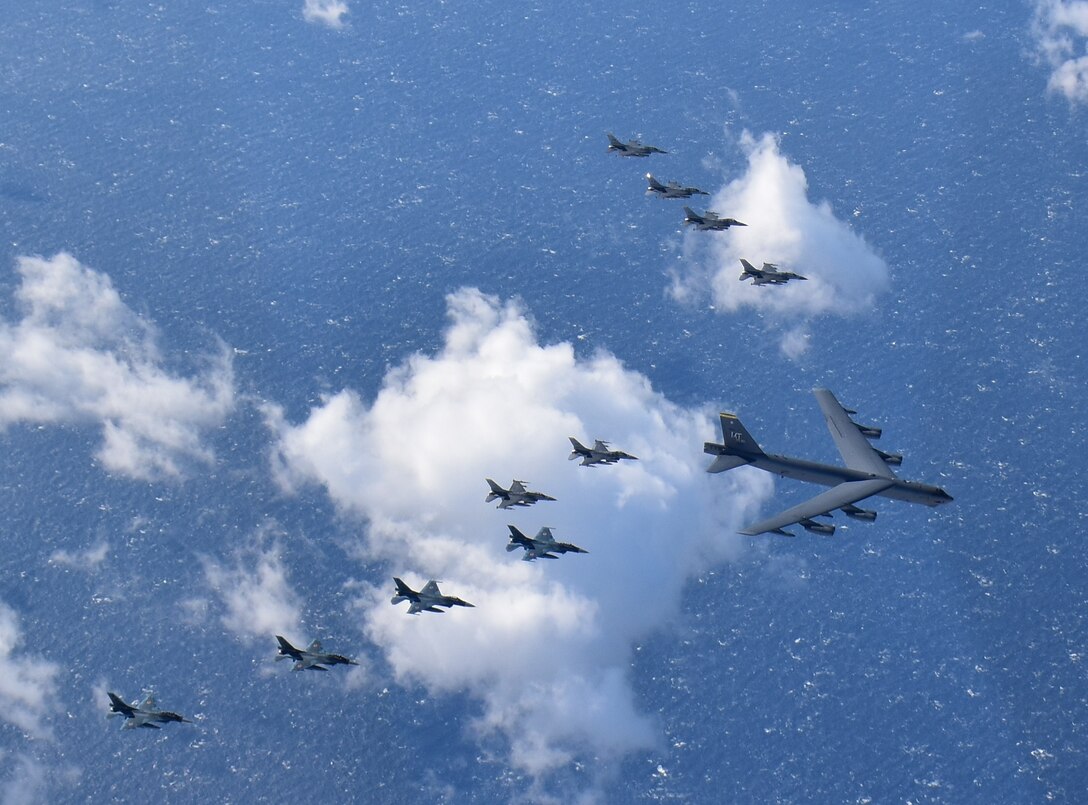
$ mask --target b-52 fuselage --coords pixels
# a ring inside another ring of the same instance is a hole
[[[761,269],[756,268],[746,260],[741,258],[743,269],[740,280],[751,279],[754,286],[766,285],[783,285],[792,280],[807,280],[807,277],[788,271],[779,270],[778,266],[772,263],[764,262]]]
[[[160,729],[158,724],[171,722],[192,723],[185,718],[174,712],[158,710],[153,694],[147,694],[142,702],[129,704],[116,694],[109,692],[107,694],[110,700],[110,712],[108,716],[122,716],[125,720],[122,729],[144,728],[149,729]]]
[[[870,497],[879,496],[936,507],[953,499],[940,487],[898,478],[890,467],[902,464],[902,456],[883,452],[872,447],[867,440],[881,437],[881,429],[862,425],[849,418],[854,411],[843,408],[828,389],[813,389],[833,438],[846,466],[827,465],[796,458],[765,453],[734,414],[720,414],[723,444],[706,443],[703,451],[717,457],[706,471],[716,473],[747,465],[785,477],[830,486],[829,490],[766,520],[745,527],[739,532],[748,536],[770,532],[793,537],[784,527],[798,523],[809,532],[827,535],[834,534],[835,526],[812,518],[828,516],[837,509],[853,520],[873,522],[878,512],[858,508],[854,504]]]
[[[555,501],[555,498],[542,493],[528,491],[525,486],[525,482],[514,479],[511,484],[509,489],[504,489],[491,479],[485,479],[489,486],[490,490],[484,501],[489,502],[497,499],[500,501],[497,508],[504,509],[514,506],[528,506],[540,501]]]
[[[406,600],[410,602],[408,614],[417,614],[421,612],[430,612],[441,613],[445,611],[439,607],[449,608],[454,606],[474,608],[474,605],[454,596],[443,595],[439,589],[438,584],[435,580],[431,580],[419,591],[414,590],[399,578],[394,577],[396,588],[395,593],[390,602],[394,605]]]
[[[725,230],[732,226],[746,226],[748,225],[733,218],[721,218],[715,211],[708,211],[701,216],[689,207],[684,206],[685,216],[683,225],[694,226],[697,231],[720,231]]]
[[[656,179],[650,172],[645,175],[648,183],[647,193],[656,195],[659,197],[668,199],[685,198],[689,198],[694,195],[710,195],[707,192],[695,187],[687,186],[683,186],[678,183],[673,181],[663,184]]]
[[[569,543],[559,542],[555,540],[549,527],[542,527],[534,538],[528,537],[513,525],[508,525],[511,536],[506,548],[508,552],[514,551],[520,547],[524,549],[523,561],[530,561],[540,558],[554,559],[559,558],[553,554],[574,553],[588,553],[588,551]]]
[[[349,665],[359,665],[355,661],[345,656],[323,652],[321,642],[315,639],[307,649],[300,649],[295,647],[282,636],[276,635],[278,647],[277,661],[290,658],[294,660],[293,671],[304,670],[327,671],[326,665],[344,664]]]
[[[612,450],[606,442],[596,439],[592,448],[586,447],[573,437],[568,437],[573,449],[567,460],[582,459],[580,466],[593,466],[599,464],[611,465],[621,460],[638,460],[636,457],[622,451]]]
[[[668,152],[654,146],[643,144],[637,140],[630,140],[625,143],[617,139],[611,132],[607,134],[609,143],[607,150],[610,152],[616,152],[625,157],[646,157],[653,153],[659,153],[664,154]]]

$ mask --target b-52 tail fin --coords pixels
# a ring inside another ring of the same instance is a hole
[[[722,472],[748,463],[764,454],[762,450],[735,414],[727,413],[720,413],[720,420],[723,437],[723,444],[709,443],[704,444],[704,452],[718,456],[707,471],[713,473]]]

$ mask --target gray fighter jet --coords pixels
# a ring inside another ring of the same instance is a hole
[[[662,198],[670,199],[679,198],[689,198],[694,195],[710,195],[707,192],[695,187],[683,186],[676,182],[671,181],[666,184],[660,183],[650,172],[645,175],[648,183],[647,193],[656,195]]]
[[[146,694],[144,700],[138,703],[128,704],[118,695],[108,691],[107,695],[110,700],[110,710],[109,717],[122,716],[125,720],[122,729],[144,728],[151,729],[161,729],[157,724],[170,722],[193,723],[175,712],[157,710],[154,696],[150,693]]]
[[[877,512],[858,508],[854,504],[875,495],[913,503],[936,506],[953,500],[944,490],[927,484],[899,479],[889,467],[902,463],[902,457],[874,449],[867,440],[881,437],[881,429],[858,424],[849,417],[856,412],[842,407],[828,389],[813,389],[834,441],[846,465],[842,467],[817,463],[795,458],[764,453],[735,415],[726,413],[720,415],[724,444],[706,443],[703,451],[717,457],[706,471],[716,473],[747,465],[785,477],[826,485],[832,488],[777,515],[744,528],[740,534],[755,535],[768,532],[789,536],[794,535],[783,528],[797,523],[809,532],[832,535],[836,526],[813,520],[838,510],[851,519],[871,522],[876,520]]]
[[[718,231],[725,230],[732,226],[746,226],[748,225],[733,218],[721,218],[715,211],[708,211],[701,216],[689,207],[685,206],[684,210],[685,214],[684,225],[694,226],[697,231]]]
[[[520,548],[524,548],[523,561],[530,561],[540,558],[554,559],[558,557],[552,554],[561,554],[569,552],[578,553],[588,553],[588,551],[569,543],[557,542],[553,537],[550,527],[542,527],[534,538],[528,537],[513,525],[508,525],[511,535],[510,540],[505,549],[510,552]]]
[[[581,466],[593,466],[597,464],[604,464],[608,465],[616,463],[621,460],[639,460],[635,456],[616,450],[611,450],[607,442],[595,440],[593,448],[587,448],[573,437],[568,437],[573,449],[567,460],[573,460],[581,458]]]
[[[542,493],[527,491],[524,481],[513,479],[509,489],[504,489],[491,479],[486,479],[491,490],[485,499],[486,503],[499,498],[500,502],[497,508],[504,509],[514,506],[528,506],[540,501],[555,501],[555,498]]]
[[[657,147],[643,144],[637,140],[630,140],[626,143],[619,141],[611,132],[607,134],[609,142],[607,150],[610,152],[617,152],[624,157],[646,157],[653,153],[668,153]]]
[[[445,611],[439,607],[451,607],[456,606],[474,608],[474,605],[454,596],[443,595],[440,591],[436,580],[431,580],[419,591],[415,591],[399,578],[394,577],[396,591],[390,602],[394,605],[406,600],[411,603],[407,614],[417,614],[422,611],[441,613]]]
[[[751,279],[754,286],[767,285],[783,285],[792,280],[807,280],[807,277],[788,271],[781,271],[776,264],[764,262],[761,269],[756,268],[746,260],[741,258],[743,269],[740,280]]]
[[[307,649],[300,649],[295,647],[281,635],[275,635],[278,642],[278,653],[275,660],[294,659],[293,671],[304,670],[327,671],[326,665],[335,665],[339,664],[358,665],[354,660],[337,654],[324,653],[320,641],[315,639]]]

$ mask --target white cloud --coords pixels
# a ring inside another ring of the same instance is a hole
[[[63,549],[59,549],[53,552],[48,560],[50,564],[89,571],[94,571],[107,558],[109,551],[109,544],[103,541],[94,546],[83,551],[74,553]]]
[[[266,529],[257,533],[250,544],[234,553],[232,567],[208,558],[204,560],[205,577],[209,586],[220,598],[226,610],[221,620],[227,629],[247,641],[257,638],[266,640],[276,633],[294,640],[301,638],[301,604],[299,598],[290,585],[281,555],[282,551],[281,543]],[[188,619],[192,619],[194,612],[193,601],[185,604]]]
[[[31,803],[48,803],[48,769],[41,763],[26,753],[14,756],[13,770],[11,776],[0,785],[0,802],[4,805],[31,805]]]
[[[847,224],[835,216],[828,202],[812,203],[808,198],[808,184],[804,170],[781,154],[776,138],[768,133],[757,139],[745,131],[739,142],[749,159],[746,172],[713,195],[708,207],[748,224],[719,233],[688,231],[684,241],[684,264],[696,266],[675,277],[671,293],[680,300],[689,299],[708,287],[715,307],[728,314],[747,306],[765,312],[769,324],[788,329],[781,342],[783,350],[795,357],[808,341],[794,332],[798,321],[825,314],[852,315],[871,308],[877,295],[887,289],[889,278],[887,265]],[[757,266],[768,261],[809,278],[782,286],[756,286],[740,280],[742,257]]]
[[[448,298],[451,324],[437,356],[414,355],[387,375],[380,393],[370,405],[349,389],[324,400],[301,425],[291,425],[270,405],[265,414],[277,434],[276,471],[287,486],[320,482],[341,510],[369,523],[359,552],[363,562],[385,561],[389,570],[415,586],[433,577],[443,580],[443,590],[473,602],[477,608],[413,617],[389,603],[393,583],[365,593],[360,603],[366,633],[380,647],[401,682],[423,684],[431,693],[465,691],[483,703],[476,729],[507,736],[514,765],[540,776],[582,750],[605,761],[658,740],[651,718],[640,712],[627,678],[633,642],[676,619],[682,586],[692,575],[741,551],[735,528],[770,490],[771,481],[760,473],[708,476],[702,446],[717,430],[711,411],[682,409],[655,392],[647,380],[607,353],[579,360],[570,344],[540,345],[522,308],[464,289]],[[591,553],[528,563],[505,551],[508,522],[531,534],[544,524]],[[604,468],[584,468],[567,461],[568,437],[608,439],[642,460]],[[559,499],[522,510],[499,511],[484,502],[487,476],[507,485],[514,476]]]
[[[55,707],[53,700],[56,694],[55,678],[59,672],[58,665],[36,657],[16,656],[16,650],[22,641],[17,614],[7,605],[0,603],[0,718],[35,738],[48,738],[51,734],[44,717]]]
[[[345,25],[342,17],[349,13],[348,4],[342,0],[305,0],[303,11],[303,16],[306,21],[322,24],[335,29],[341,28]]]
[[[1062,94],[1071,103],[1088,103],[1088,14],[1088,0],[1037,0],[1032,28],[1038,57],[1052,69],[1047,91]]]
[[[23,315],[17,323],[0,320],[0,429],[16,423],[82,423],[100,426],[104,439],[97,456],[107,470],[142,479],[180,475],[183,460],[211,461],[212,454],[201,442],[201,433],[222,423],[234,402],[232,367],[226,349],[210,359],[205,375],[191,379],[176,376],[163,369],[153,325],[127,308],[107,276],[83,265],[70,254],[62,252],[51,258],[20,256],[15,264],[22,281],[14,296]]]

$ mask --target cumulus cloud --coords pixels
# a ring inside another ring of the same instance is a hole
[[[805,171],[780,153],[778,140],[769,133],[757,139],[745,131],[739,142],[749,160],[746,172],[713,195],[708,207],[749,224],[720,233],[688,231],[684,241],[685,271],[675,277],[672,292],[677,299],[688,299],[709,289],[715,308],[727,313],[749,306],[765,313],[770,325],[788,329],[782,339],[782,350],[794,356],[804,351],[808,336],[797,330],[797,320],[825,314],[850,315],[869,309],[889,284],[888,267],[869,245],[833,213],[829,202],[810,202]],[[742,257],[758,267],[766,261],[808,277],[807,281],[795,281],[783,286],[757,286],[739,281]]]
[[[1070,103],[1088,103],[1088,14],[1088,0],[1037,0],[1032,26],[1038,57],[1049,66],[1052,72],[1048,81],[1048,91],[1065,96]]]
[[[345,515],[362,517],[368,524],[359,552],[363,562],[385,561],[389,571],[417,587],[431,578],[442,579],[443,591],[470,600],[477,608],[413,617],[389,603],[392,585],[368,589],[359,602],[366,633],[382,651],[400,681],[421,684],[433,693],[466,691],[482,703],[475,729],[508,738],[513,764],[541,776],[583,751],[605,760],[652,745],[658,737],[651,718],[641,712],[627,676],[633,642],[673,621],[685,580],[741,550],[735,529],[770,491],[764,474],[706,475],[702,443],[716,434],[714,411],[686,409],[671,403],[610,353],[579,359],[569,343],[540,345],[523,308],[467,288],[448,297],[450,324],[441,350],[433,356],[415,354],[389,373],[377,397],[369,403],[348,389],[326,399],[301,424],[286,423],[280,410],[270,405],[265,414],[277,436],[276,465],[281,482],[294,489],[310,481],[321,484]],[[591,553],[528,563],[505,551],[509,523],[532,535],[544,524]],[[642,460],[604,468],[584,468],[567,461],[568,437],[608,439]],[[525,509],[500,511],[485,502],[487,476],[505,485],[515,476],[558,499]]]
[[[7,805],[31,805],[31,803],[48,803],[48,770],[43,764],[26,754],[14,755],[12,775],[0,785],[0,803]]]
[[[22,641],[17,613],[6,605],[0,602],[0,718],[13,725],[33,737],[46,738],[51,735],[44,718],[54,707],[53,700],[56,694],[56,677],[59,672],[58,665],[36,657],[18,656],[16,650]]]
[[[257,638],[265,639],[274,634],[281,634],[293,639],[301,639],[301,602],[288,581],[287,570],[283,562],[281,543],[265,529],[257,533],[250,544],[236,551],[231,566],[208,557],[204,561],[205,578],[209,586],[220,598],[225,608],[221,623],[230,631],[247,641]]]
[[[349,13],[348,4],[342,0],[306,0],[303,10],[303,16],[306,21],[322,24],[332,28],[340,28],[344,26],[343,16]]]
[[[87,267],[63,251],[51,258],[19,256],[15,267],[22,280],[14,296],[23,316],[18,322],[0,321],[0,429],[16,423],[86,423],[101,427],[103,442],[96,456],[107,470],[141,479],[179,475],[184,460],[210,461],[213,455],[201,442],[201,433],[222,423],[234,402],[232,366],[225,348],[209,359],[206,373],[195,378],[178,377],[163,368],[153,325],[126,307],[108,277]]]
[[[103,541],[92,547],[80,552],[71,552],[63,549],[59,549],[53,552],[48,560],[51,565],[67,567],[92,572],[105,560],[109,552],[109,544]]]

